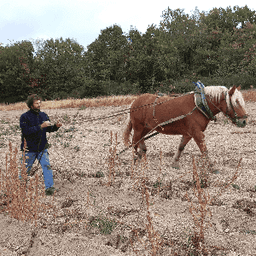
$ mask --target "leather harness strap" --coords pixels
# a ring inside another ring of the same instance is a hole
[[[204,88],[205,88],[203,84],[199,81],[197,83],[193,83],[197,86],[196,87],[194,95],[194,101],[197,108],[201,113],[209,119],[212,120],[216,121],[216,117],[214,116],[207,103],[205,96]]]
[[[155,116],[155,109],[156,103],[158,98],[162,96],[158,95],[155,100],[154,102],[153,111],[153,118],[157,125],[159,125],[162,130],[163,132],[164,130],[164,128],[160,125],[162,124],[159,124],[159,123]]]

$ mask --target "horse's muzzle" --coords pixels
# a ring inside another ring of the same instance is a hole
[[[244,120],[237,120],[236,125],[239,127],[245,127],[247,123],[247,119],[242,119]]]

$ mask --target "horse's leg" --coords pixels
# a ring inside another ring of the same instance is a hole
[[[212,166],[213,168],[213,165],[210,160],[208,154],[208,152],[205,141],[205,136],[203,132],[202,131],[195,133],[193,136],[193,137],[199,148],[202,154],[203,158],[205,158],[209,164],[211,168]]]
[[[142,141],[141,140],[138,144],[137,142],[144,136],[142,136],[143,128],[144,128],[142,124],[139,124],[139,126],[138,124],[134,130],[134,133],[132,141],[132,144],[136,146],[134,146],[135,154],[140,158],[141,158],[141,154],[142,153],[138,152],[138,146],[140,150],[141,149],[141,145]],[[134,163],[135,161],[136,163],[137,158],[135,155]]]
[[[140,141],[139,146],[139,150],[138,155],[140,159],[141,159],[143,155],[145,155],[147,150],[146,146],[144,142],[144,139]],[[140,136],[143,137],[143,136],[144,135]]]
[[[134,130],[133,141],[133,145],[135,145],[134,147],[136,155],[141,159],[143,155],[145,155],[147,150],[146,147],[145,143],[143,138],[138,144],[137,142],[148,133],[148,129],[143,129],[143,128],[142,124],[140,127],[136,127],[141,129]],[[134,158],[135,162],[136,162],[137,158]],[[138,147],[139,147],[139,151],[137,152]]]
[[[173,162],[172,167],[178,169],[180,168],[179,163],[179,159],[181,155],[181,154],[185,147],[187,143],[191,140],[192,136],[188,135],[183,135],[183,136],[180,143],[177,151],[173,159]]]

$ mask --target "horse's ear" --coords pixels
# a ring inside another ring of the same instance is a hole
[[[231,97],[235,91],[236,90],[236,86],[234,85],[229,91],[229,96]]]
[[[241,85],[240,85],[235,89],[240,90],[241,89]]]

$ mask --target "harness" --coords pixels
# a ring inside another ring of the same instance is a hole
[[[207,103],[205,96],[204,88],[205,88],[204,84],[199,81],[197,83],[193,82],[196,86],[195,91],[193,92],[187,93],[190,94],[194,93],[194,100],[196,108],[205,116],[209,119],[212,120],[214,120],[216,123],[216,117],[214,116]],[[155,121],[157,125],[157,127],[160,126],[163,132],[164,129],[162,126],[163,126],[168,124],[179,120],[184,118],[188,115],[192,114],[192,113],[195,109],[195,108],[188,114],[179,116],[175,118],[173,118],[160,124],[158,122],[158,121],[155,116],[155,108],[158,98],[163,96],[163,94],[159,93],[154,102],[153,109],[153,118]],[[232,108],[233,110],[233,105]]]
[[[161,126],[164,126],[171,123],[175,122],[184,118],[189,115],[191,115],[196,108],[195,106],[194,109],[187,114],[183,115],[173,118],[170,119],[166,121],[159,124],[159,123],[155,116],[155,105],[157,105],[156,102],[158,98],[163,96],[162,94],[158,94],[158,95],[155,100],[153,108],[153,118],[157,124],[158,125],[149,132],[149,133],[153,130],[157,128],[158,127],[159,127],[163,130],[165,129]],[[190,92],[186,94],[191,94],[195,92]]]
[[[204,90],[205,86],[199,81],[197,83],[193,82],[196,86],[194,97],[195,103],[197,107],[208,119],[213,120],[216,122],[216,118],[213,114],[208,105],[206,101],[205,96]],[[245,115],[239,118],[231,102],[231,99],[229,99],[229,103],[232,110],[235,116],[236,117],[232,118],[229,115],[228,117],[227,110],[225,114],[223,111],[223,113],[226,117],[230,119],[235,123],[237,124],[239,119],[246,118],[249,116]],[[211,103],[221,112],[222,112],[212,101]],[[227,90],[225,93],[225,99],[227,96]]]
[[[162,97],[164,95],[160,93],[159,93],[154,102],[153,107],[153,118],[155,121],[157,125],[147,134],[149,134],[157,128],[160,127],[163,131],[164,129],[162,126],[175,122],[184,118],[191,114],[197,109],[205,116],[209,119],[215,121],[216,123],[216,118],[213,114],[208,105],[205,96],[205,92],[204,90],[205,86],[199,80],[197,83],[193,82],[196,86],[195,91],[193,91],[186,94],[190,94],[194,93],[194,98],[195,106],[192,111],[191,111],[187,114],[172,118],[166,121],[159,124],[159,123],[155,116],[155,106],[163,103],[164,102],[158,103],[157,102],[158,98]],[[147,136],[146,135],[139,140],[135,145],[131,145],[123,150],[119,153],[116,155],[118,155],[124,152],[131,147],[137,145],[142,139],[146,140],[160,133],[156,132],[152,134]],[[234,109],[230,99],[230,105],[232,109],[235,114],[235,118],[232,118],[237,124],[238,117],[237,114]],[[212,103],[215,107],[221,111],[214,103]],[[222,113],[229,118],[230,118],[227,114],[228,113]],[[227,91],[225,94],[225,99],[227,96]]]
[[[197,83],[193,82],[196,86],[194,94],[194,101],[197,108],[202,114],[208,118],[208,119],[213,120],[216,122],[216,118],[213,114],[209,107],[205,98],[205,94],[204,90],[205,86],[199,80]]]
[[[157,125],[147,133],[149,134],[153,131],[159,127],[163,130],[165,129],[161,126],[163,126],[167,125],[182,119],[192,114],[197,108],[197,106],[196,106],[187,114],[182,115],[174,118],[172,118],[159,124],[156,118],[155,117],[155,105],[161,104],[164,102],[156,104],[157,99],[162,96],[163,96],[162,94],[158,94],[158,95],[155,100],[153,108],[153,119],[156,121]],[[131,145],[123,150],[117,154],[116,154],[117,156],[122,153],[124,152],[131,147],[137,145],[142,139],[146,140],[160,133],[158,132],[156,132],[146,137],[146,135],[139,140],[135,145]],[[185,93],[187,94],[191,94],[195,92],[188,92],[190,93]]]

